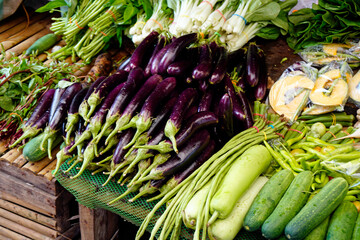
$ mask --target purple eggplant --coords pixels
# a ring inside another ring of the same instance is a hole
[[[156,132],[165,125],[166,120],[167,120],[171,113],[171,111],[176,103],[179,95],[177,92],[178,91],[174,91],[169,98],[164,106],[162,106],[160,110],[155,116],[150,127],[147,131],[149,136],[153,136],[155,132]]]
[[[45,128],[44,133],[45,133],[42,141],[40,145],[40,150],[44,150],[45,141],[49,142],[48,143],[48,155],[49,159],[52,159],[51,152],[52,148],[52,144],[56,135],[57,131],[61,128],[61,125],[65,120],[67,116],[67,111],[70,105],[72,100],[78,91],[79,92],[82,88],[82,87],[80,83],[75,83],[70,86],[66,88],[60,99],[57,107],[52,117],[49,122],[49,125]]]
[[[149,129],[152,123],[154,115],[162,100],[163,100],[173,92],[176,86],[176,79],[173,77],[168,77],[158,84],[154,90],[149,96],[146,100],[141,109],[138,115],[134,116],[134,117],[129,124],[132,126],[136,127],[136,132],[133,138],[125,148],[127,148],[134,144],[137,139],[141,134]]]
[[[236,94],[234,86],[231,80],[229,75],[227,74],[225,77],[225,86],[228,94],[231,99],[233,110],[233,116],[237,119],[244,121],[246,116],[245,115],[243,108],[239,101],[238,97]]]
[[[192,65],[191,61],[189,59],[185,59],[185,60],[176,61],[169,65],[167,69],[167,73],[171,76],[175,76],[176,77],[180,76],[184,76],[188,71]]]
[[[186,112],[192,104],[197,99],[198,95],[196,89],[192,88],[186,88],[180,95],[173,109],[169,119],[166,124],[165,127],[165,136],[169,138],[172,143],[174,151],[178,152],[177,146],[175,138],[176,133],[178,132],[181,126],[184,117]]]
[[[34,109],[33,112],[28,120],[27,120],[22,129],[25,131],[27,127],[29,127],[35,123],[36,123],[37,120],[40,119],[43,114],[48,110],[49,110],[52,102],[53,96],[54,98],[55,89],[50,89],[46,91],[41,98]]]
[[[163,49],[166,49],[165,54],[164,52],[162,56],[158,54],[157,54],[152,65],[153,66],[157,63],[156,59],[159,58],[158,64],[157,71],[153,71],[153,67],[151,73],[153,74],[157,73],[161,74],[165,74],[169,65],[174,62],[174,61],[181,51],[185,48],[190,44],[196,41],[197,37],[197,33],[189,33],[191,34],[184,35],[175,39],[168,45],[158,52],[161,53]]]
[[[89,88],[84,88],[76,94],[73,99],[69,107],[67,121],[65,127],[66,136],[65,139],[65,143],[68,144],[70,143],[70,137],[72,133],[74,130],[76,124],[78,123],[79,119],[79,115],[78,110],[79,112],[79,107],[88,91]]]
[[[219,123],[224,132],[228,135],[227,136],[231,138],[234,134],[233,121],[233,105],[232,100],[229,94],[225,93],[221,99],[219,103],[219,114],[218,112],[219,119]]]
[[[185,113],[184,117],[184,121],[186,121],[190,118],[195,114],[197,113],[198,106],[194,104],[193,105],[189,107],[188,111]]]
[[[104,186],[117,174],[124,165],[121,163],[125,160],[125,156],[127,152],[127,150],[123,147],[127,145],[132,138],[135,132],[133,129],[126,129],[128,130],[122,132],[120,138],[120,140],[116,146],[115,150],[114,151],[110,167],[111,169],[108,178],[104,184],[102,185]]]
[[[131,58],[132,57],[128,57],[122,61],[117,69],[117,71],[121,71],[123,70],[127,71],[125,70],[130,68],[126,67],[129,65]]]
[[[196,80],[201,80],[205,79],[209,77],[212,71],[212,56],[210,50],[209,45],[205,44],[206,45],[201,46],[200,52],[199,61],[198,65],[193,69],[192,74],[192,78]]]
[[[138,89],[143,85],[144,79],[144,71],[140,68],[134,68],[129,74],[127,80],[115,99],[108,112],[106,118],[106,120],[100,132],[93,140],[96,144],[101,139],[107,129],[121,117],[122,112]]]
[[[267,91],[267,85],[268,81],[267,74],[267,69],[266,65],[264,52],[260,49],[259,50],[259,66],[261,70],[259,74],[259,81],[256,87],[255,88],[255,99],[259,101],[261,101],[265,98]]]
[[[165,47],[166,42],[166,38],[164,36],[160,36],[157,43],[155,48],[154,49],[150,58],[144,70],[146,78],[151,76],[151,69],[152,63],[155,58],[155,57],[160,50]]]
[[[160,194],[152,198],[147,200],[147,202],[151,202],[153,201],[161,198],[178,185],[189,176],[204,163],[212,156],[215,150],[216,146],[215,141],[211,139],[209,143],[202,153],[188,166],[183,170],[177,173],[171,178],[167,181],[167,183],[162,186],[160,190]]]
[[[208,79],[201,79],[197,81],[198,87],[199,90],[203,93],[204,93],[208,90],[209,86],[209,84],[207,80]]]
[[[184,127],[182,127],[180,131],[176,136],[177,147],[182,147],[198,130],[204,128],[218,124],[219,121],[216,115],[212,112],[207,111],[203,111],[195,114],[185,123]],[[171,152],[173,149],[171,141],[165,140],[156,145],[152,145],[148,144],[149,145],[138,146],[138,148],[143,149],[148,149],[155,150],[161,153]]]
[[[250,103],[246,96],[244,92],[240,91],[237,91],[237,94],[239,98],[240,102],[240,103],[243,107],[245,116],[245,127],[248,128],[252,127],[253,125],[253,115],[251,109]]]
[[[109,93],[116,86],[123,82],[127,79],[128,73],[125,71],[119,71],[114,74],[108,77],[104,80],[103,80],[89,97],[87,100],[88,103],[90,108],[86,116],[86,121],[88,121],[92,115],[96,108]]]
[[[79,107],[78,112],[80,116],[84,119],[86,119],[87,114],[89,109],[89,106],[87,100],[89,97],[102,81],[105,80],[106,77],[104,76],[100,76],[102,77],[98,77],[90,86],[82,102]]]
[[[209,79],[209,83],[212,84],[217,84],[222,81],[225,75],[227,68],[227,52],[225,48],[223,47],[219,47],[219,55],[217,62],[216,62],[214,71],[212,73],[210,78]]]
[[[56,110],[61,97],[64,92],[65,92],[66,88],[57,88],[54,93],[51,103],[50,108],[49,121],[50,121]]]
[[[233,69],[238,69],[239,66],[245,66],[246,56],[246,50],[245,48],[241,48],[235,51],[231,52],[228,53],[227,69],[227,72],[232,72],[235,70]]]
[[[152,50],[154,46],[154,44],[158,41],[159,33],[155,31],[153,31],[144,38],[138,46],[137,46],[132,55],[128,66],[126,70],[129,71],[135,68],[136,67],[143,67],[142,64],[144,61],[146,53]]]
[[[25,139],[31,138],[34,137],[43,130],[46,126],[47,125],[50,113],[50,109],[49,109],[44,113],[43,113],[41,117],[33,124],[25,129],[23,133],[20,138],[19,138],[11,145],[8,147],[12,148],[18,144]]]
[[[258,84],[259,80],[259,76],[260,70],[259,63],[258,48],[254,42],[253,42],[251,43],[250,43],[247,51],[246,66],[246,80],[248,84],[252,87],[254,87]]]
[[[209,90],[204,93],[203,94],[200,100],[199,105],[197,111],[199,112],[206,111],[210,111],[212,103],[213,97],[214,92],[213,89],[207,89]]]
[[[206,148],[210,141],[210,133],[206,129],[202,129],[194,134],[184,146],[180,148],[180,151],[169,159],[165,163],[161,164],[151,171],[149,175],[141,179],[141,182],[156,179],[161,179],[167,176],[170,176],[184,169],[188,166],[200,155],[202,151]]]
[[[121,116],[116,122],[116,125],[113,131],[108,137],[105,143],[106,145],[108,140],[118,132],[126,129],[133,126],[129,123],[129,122],[135,114],[136,110],[141,106],[148,97],[148,96],[152,94],[153,90],[157,88],[157,87],[162,81],[163,80],[161,76],[156,74],[147,79],[143,85],[138,91],[127,106]]]

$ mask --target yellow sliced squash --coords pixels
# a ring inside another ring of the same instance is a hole
[[[323,52],[328,54],[331,55],[336,56],[339,48],[343,48],[348,49],[352,47],[352,46],[347,44],[333,43],[329,43],[331,44],[327,44],[323,45]]]
[[[338,106],[344,104],[348,96],[348,85],[346,81],[342,79],[340,69],[333,69],[319,76],[315,81],[315,85],[310,94],[310,100],[315,104],[323,106]],[[328,90],[326,87],[333,83],[335,84],[331,92],[327,95]],[[346,72],[346,78],[349,79],[350,75]]]
[[[278,80],[271,88],[269,94],[269,103],[275,112],[289,119],[292,119],[300,107],[304,107],[306,102],[303,98],[307,98],[309,92],[314,86],[314,82],[306,76],[302,75],[290,75],[285,77]],[[290,92],[295,92],[290,98],[286,95]]]
[[[349,97],[354,101],[357,103],[360,103],[360,71],[358,71],[353,77],[349,79],[348,83],[349,87]]]

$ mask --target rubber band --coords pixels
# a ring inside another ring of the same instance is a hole
[[[74,21],[76,25],[79,29],[83,29],[85,27],[81,27],[76,20]]]
[[[327,133],[330,133],[334,138],[335,140],[336,138],[336,136],[334,135],[335,134],[330,131],[327,131]]]
[[[224,21],[225,23],[226,21],[226,19],[222,12],[218,9],[214,10],[219,13],[222,17]]]
[[[264,134],[265,142],[267,140],[267,136],[265,131],[262,131],[262,133]]]
[[[135,25],[139,24],[145,25],[146,23],[143,21],[139,21],[137,22],[136,22],[134,26],[137,26]]]
[[[344,130],[341,131],[343,132],[348,136],[351,134]],[[355,141],[353,137],[351,137],[349,138],[353,140],[353,143],[355,143]]]
[[[292,128],[288,129],[288,131],[292,131],[297,132],[301,134],[302,134],[302,132],[296,129],[290,129]]]
[[[199,33],[202,39],[206,38],[205,37],[205,34],[202,32]]]
[[[116,20],[116,15],[113,13],[115,12],[113,12],[109,9],[105,12],[111,15],[113,18],[115,22]]]
[[[163,30],[163,26],[156,20],[152,18],[147,21],[153,20],[151,21],[153,21],[157,24],[158,24],[161,30]]]
[[[283,138],[284,140],[285,136],[280,133],[276,132],[275,133],[275,134]]]
[[[87,28],[91,31],[92,31],[94,30],[90,27]]]
[[[264,119],[265,119],[265,115],[257,113],[255,113],[252,115],[259,116]]]
[[[248,34],[247,34],[244,32],[241,33],[244,35],[245,35],[247,41],[246,42],[250,41],[249,40],[249,38]]]
[[[242,16],[238,14],[233,14],[233,16],[236,16],[240,18],[244,21],[245,24],[247,24],[247,20]]]
[[[101,31],[100,33],[104,35],[104,36],[108,36],[105,32]]]
[[[22,123],[23,121],[23,120],[21,116],[19,114],[15,113],[10,113],[9,116],[14,115],[18,116],[20,119]]]
[[[259,130],[258,127],[254,126],[250,127],[253,128],[255,128],[259,134]]]
[[[214,32],[214,34],[220,37],[221,37],[221,34],[217,32]]]
[[[213,9],[213,5],[208,1],[207,0],[203,0],[201,3],[205,2],[206,3],[210,5],[211,9]]]
[[[169,18],[170,21],[174,21],[174,19],[173,18]]]
[[[70,16],[69,20],[69,23],[72,23],[72,18]]]
[[[270,124],[271,125],[267,125],[274,129],[275,127],[274,126]],[[272,121],[272,123],[273,123],[273,122]]]
[[[333,120],[332,125],[335,125],[336,123],[336,115],[333,113],[331,113],[331,116]]]

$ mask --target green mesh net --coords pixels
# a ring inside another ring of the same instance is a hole
[[[107,176],[101,173],[93,175],[91,171],[87,170],[77,178],[71,179],[70,177],[75,175],[78,171],[78,167],[80,167],[80,163],[75,167],[65,173],[65,172],[71,166],[66,161],[61,167],[59,172],[55,176],[59,183],[72,194],[80,204],[92,209],[99,208],[108,210],[119,215],[126,220],[137,226],[140,226],[143,220],[155,205],[156,205],[157,201],[148,203],[144,196],[133,202],[129,202],[128,200],[136,195],[136,193],[131,193],[122,199],[110,205],[106,204],[114,199],[127,190],[127,186],[122,186],[117,183],[118,178],[115,178],[105,186],[101,185],[106,181]],[[241,230],[235,239],[242,240],[251,240],[264,239],[259,232],[251,233]],[[165,210],[165,206],[162,206],[156,213],[148,226],[147,231],[151,232],[151,231],[155,224],[156,220],[160,217],[161,213]],[[187,228],[183,225],[182,229],[181,240],[192,239],[193,230]]]

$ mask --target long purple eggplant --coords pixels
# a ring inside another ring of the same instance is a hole
[[[55,89],[50,89],[46,91],[41,98],[34,109],[33,112],[28,120],[27,120],[22,129],[24,130],[28,127],[34,124],[39,119],[40,119],[43,114],[48,110],[49,110],[55,93]]]
[[[71,101],[78,91],[79,92],[82,88],[82,87],[80,83],[75,83],[70,86],[66,88],[65,92],[62,95],[53,116],[52,117],[49,122],[49,125],[45,128],[44,133],[44,137],[40,145],[40,149],[44,150],[45,141],[49,142],[48,143],[48,155],[49,159],[52,159],[51,152],[52,148],[52,144],[56,135],[57,131],[61,128],[61,124],[65,121],[67,115],[67,111],[71,103]]]
[[[212,84],[217,84],[222,81],[226,73],[227,67],[227,52],[225,48],[223,47],[219,47],[218,52],[219,50],[219,55],[218,59],[215,65],[215,68],[211,75],[209,79],[209,83]]]
[[[213,99],[214,91],[213,89],[207,89],[209,90],[204,93],[203,94],[200,100],[199,105],[197,111],[199,112],[206,111],[210,111]]]
[[[30,126],[25,129],[23,133],[13,144],[8,147],[12,148],[15,147],[15,146],[25,139],[31,138],[34,137],[40,133],[46,126],[47,125],[50,113],[50,109],[49,109],[44,113],[43,113],[41,117],[34,123]]]
[[[54,93],[50,107],[49,121],[50,121],[56,110],[59,102],[63,93],[65,92],[66,88],[57,88]]]
[[[157,73],[161,74],[165,74],[169,65],[174,62],[174,61],[181,51],[185,48],[190,44],[196,41],[197,37],[197,33],[189,33],[191,34],[184,35],[175,39],[169,44],[166,53],[161,56],[160,54],[159,58],[161,57],[160,61],[158,62],[159,66],[158,67],[158,71],[152,72],[152,74]],[[152,65],[154,65],[155,61],[154,61]],[[156,58],[158,57],[157,55]]]
[[[109,93],[116,86],[123,82],[127,79],[128,73],[125,71],[119,71],[114,74],[108,77],[104,80],[103,80],[89,97],[87,100],[88,103],[90,108],[86,116],[86,120],[88,121],[92,115],[96,108]]]
[[[141,182],[156,179],[160,179],[169,176],[178,172],[182,170],[188,166],[197,158],[210,142],[210,133],[206,129],[202,129],[194,134],[190,139],[180,150],[180,151],[168,160],[165,163],[161,164],[151,171],[149,175],[143,178],[138,180],[137,182]]]
[[[167,69],[167,73],[171,76],[173,76],[177,77],[186,75],[186,74],[192,65],[191,61],[188,59],[183,59],[185,60],[176,61],[169,65]]]
[[[125,160],[125,156],[127,152],[127,150],[123,148],[125,147],[132,138],[135,132],[133,129],[129,129],[121,133],[120,141],[118,143],[114,151],[110,167],[111,169],[108,178],[104,184],[102,185],[104,186],[118,173],[123,166],[121,163]]]
[[[80,116],[84,119],[86,119],[87,114],[89,110],[89,106],[87,101],[89,97],[102,81],[105,80],[106,77],[104,76],[100,76],[91,84],[85,96],[84,97],[82,102],[79,107],[78,111]]]
[[[265,56],[263,50],[259,49],[259,66],[261,70],[259,74],[259,81],[256,87],[255,88],[255,99],[259,101],[261,101],[265,98],[267,91],[267,82],[268,84],[267,69],[266,65]]]
[[[130,127],[131,127],[131,123],[129,126],[129,123],[132,118],[135,114],[136,110],[141,106],[148,97],[148,96],[152,94],[153,90],[157,88],[158,85],[162,82],[163,78],[159,75],[156,74],[147,79],[143,85],[138,91],[127,106],[121,116],[116,122],[116,125],[113,131],[108,137],[105,143],[106,145],[108,141],[108,140],[118,132],[126,129]]]
[[[219,119],[219,123],[223,130],[227,135],[227,136],[231,138],[234,134],[233,120],[233,105],[232,100],[229,94],[225,93],[221,99],[219,103],[219,115],[218,113]]]
[[[198,96],[196,89],[192,88],[186,88],[180,95],[174,107],[169,119],[166,124],[165,127],[165,136],[169,138],[172,143],[174,151],[178,152],[177,146],[175,138],[176,133],[178,132],[180,128],[185,114],[188,109],[197,98]]]
[[[245,66],[246,60],[246,50],[245,48],[241,48],[235,51],[231,52],[228,53],[227,69],[227,72],[232,72],[240,66]]]
[[[131,125],[136,127],[136,132],[133,138],[125,148],[127,148],[134,144],[137,139],[141,134],[149,129],[152,123],[154,115],[159,106],[163,100],[173,92],[176,86],[177,82],[174,77],[168,77],[158,84],[154,90],[149,96],[146,100],[139,113],[130,121],[135,125]]]
[[[192,74],[192,78],[196,80],[202,80],[209,77],[212,71],[212,56],[210,50],[209,45],[205,44],[202,47],[201,45],[200,51],[199,62],[197,66],[193,69]]]
[[[225,77],[225,84],[226,90],[228,94],[231,99],[232,104],[233,112],[234,117],[239,120],[244,121],[246,117],[244,111],[243,106],[240,104],[238,96],[236,94],[234,86],[231,80],[229,75],[227,74]],[[241,91],[240,88],[239,91]]]
[[[144,70],[146,78],[151,76],[151,69],[152,63],[155,58],[155,57],[159,51],[163,48],[164,48],[165,44],[166,44],[166,40],[165,36],[160,36],[157,43],[149,60]]]
[[[70,143],[70,138],[72,133],[73,133],[75,126],[78,122],[80,117],[78,111],[79,111],[79,107],[88,91],[89,88],[87,87],[85,88],[84,88],[75,95],[69,107],[67,120],[65,128],[66,135],[65,139],[65,143],[68,144]]]
[[[120,71],[128,69],[128,70],[131,69],[126,66],[128,66],[130,62],[131,57],[132,56],[128,57],[122,61],[117,69],[117,71]]]
[[[182,147],[198,130],[204,128],[218,124],[219,121],[217,116],[213,112],[207,111],[203,111],[195,114],[189,119],[186,122],[184,126],[176,136],[177,147]],[[173,149],[171,141],[165,140],[156,145],[152,144],[153,145],[147,144],[149,145],[136,146],[141,149],[148,149],[155,150],[161,153],[171,152]]]
[[[246,78],[247,82],[251,87],[255,87],[258,84],[259,80],[259,76],[260,70],[259,63],[258,48],[254,42],[253,42],[251,43],[250,43],[247,51],[246,66]]]
[[[240,91],[237,91],[237,94],[239,98],[240,102],[240,104],[244,106],[245,122],[245,127],[248,128],[252,127],[254,122],[253,119],[253,115],[251,109],[250,103],[247,97],[244,92]]]
[[[155,31],[153,31],[144,38],[134,51],[130,59],[129,65],[127,67],[126,71],[130,71],[136,67],[143,67],[142,64],[144,61],[146,53],[152,50],[159,37],[159,33]]]
[[[189,176],[204,163],[212,156],[215,150],[216,146],[215,141],[211,139],[210,140],[210,141],[206,148],[203,151],[192,163],[183,170],[177,173],[167,181],[167,183],[162,186],[160,190],[160,194],[154,197],[147,200],[147,202],[151,202],[153,201],[161,198],[178,185]]]
[[[131,70],[125,83],[123,87],[118,94],[110,108],[107,114],[105,122],[100,132],[93,140],[96,144],[101,139],[107,129],[114,123],[119,119],[124,109],[128,104],[131,99],[135,94],[138,89],[143,85],[144,79],[144,71],[140,68],[135,68]]]

